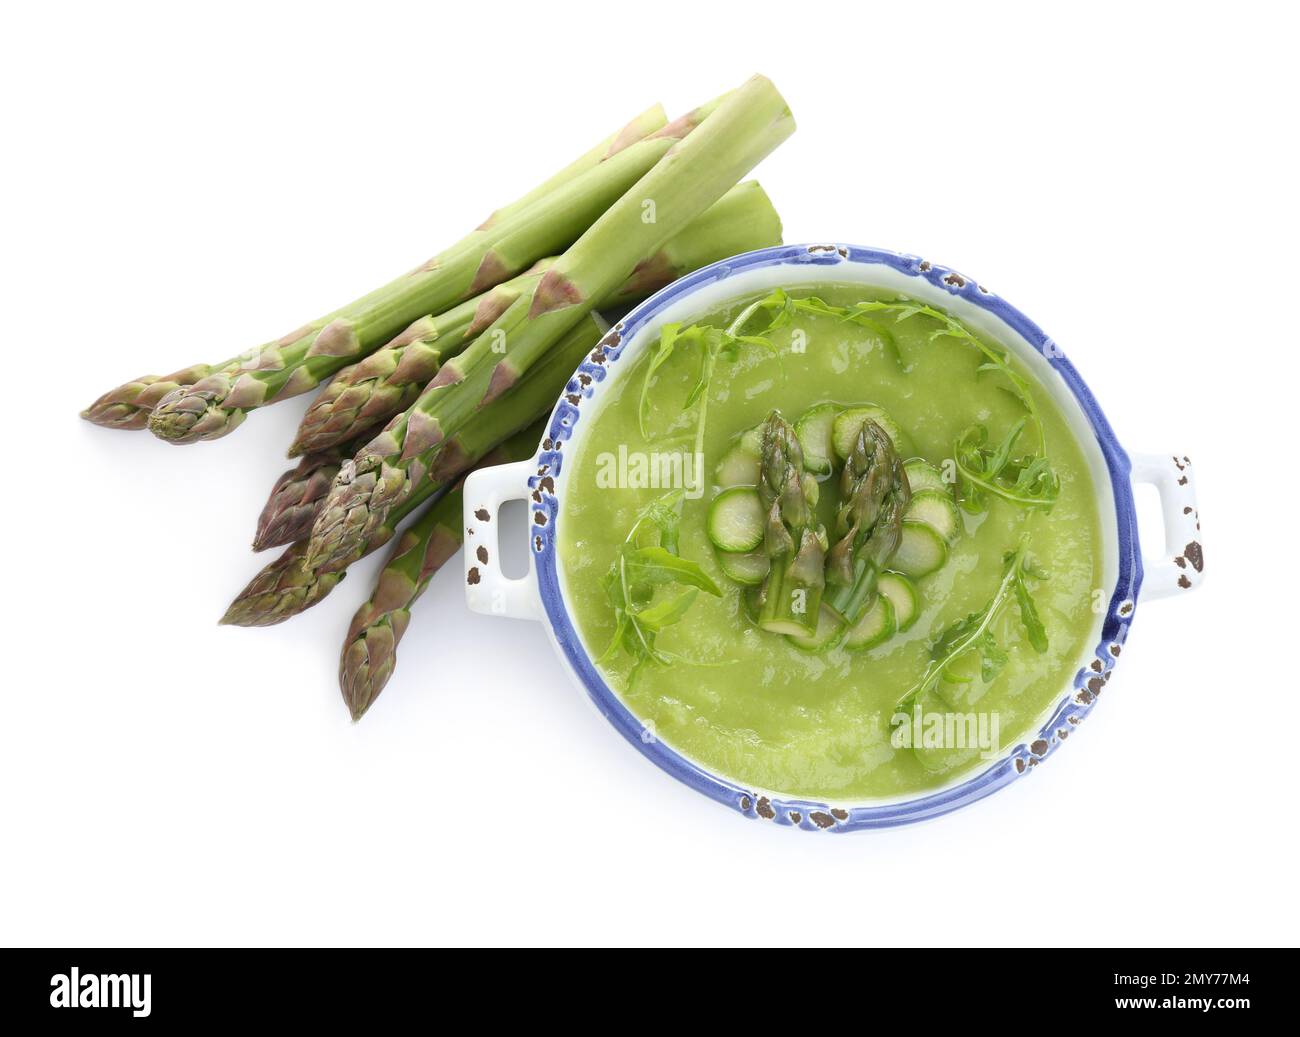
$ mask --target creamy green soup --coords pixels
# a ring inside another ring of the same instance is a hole
[[[976,373],[984,358],[967,342],[934,334],[936,323],[923,317],[879,316],[889,339],[868,325],[802,312],[767,336],[776,353],[759,345],[742,345],[734,359],[719,357],[708,388],[702,484],[688,487],[680,506],[679,556],[697,563],[714,579],[722,595],[698,594],[682,618],[658,633],[657,646],[670,661],[639,666],[626,651],[605,652],[618,623],[603,582],[643,508],[669,492],[654,476],[678,471],[656,463],[667,452],[694,449],[700,406],[683,407],[700,374],[700,350],[681,344],[654,372],[643,435],[638,413],[649,351],[611,387],[572,458],[558,523],[560,562],[575,625],[610,685],[659,740],[714,772],[748,787],[821,799],[852,801],[920,793],[987,766],[1000,750],[1020,742],[1057,698],[1094,635],[1100,571],[1098,503],[1084,457],[1049,395],[1012,359],[1012,367],[1026,377],[1060,492],[1051,507],[1023,507],[993,494],[975,514],[958,508],[959,526],[942,569],[914,580],[918,610],[910,627],[863,651],[840,645],[813,652],[756,626],[742,587],[725,576],[705,525],[714,498],[713,469],[743,433],[777,410],[791,421],[818,404],[877,405],[904,431],[898,454],[925,459],[951,475],[954,443],[973,423],[985,425],[994,441],[1027,414],[1001,372]],[[970,654],[902,710],[922,725],[901,724],[898,704],[928,671],[934,642],[955,623],[987,606],[1004,576],[1003,559],[1025,537],[1036,571],[1032,597],[1047,638],[1047,651],[1034,650],[1015,604],[997,613],[987,631],[1001,660],[986,683],[978,653]],[[854,285],[791,290],[839,306],[898,297]],[[822,481],[817,511],[835,540],[835,475]],[[966,744],[954,744],[952,722],[943,736],[929,716],[956,713]],[[699,322],[725,328],[748,299]]]

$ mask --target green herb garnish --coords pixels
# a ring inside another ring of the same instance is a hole
[[[787,322],[798,312],[834,318],[842,322],[854,323],[867,328],[876,334],[901,371],[909,373],[912,366],[905,363],[895,338],[886,325],[868,315],[899,303],[861,302],[848,307],[834,306],[815,296],[794,298],[779,289],[761,303],[770,311],[779,311]]]
[[[634,661],[629,681],[633,683],[642,666],[649,661],[662,666],[673,661],[674,656],[656,647],[656,635],[682,619],[701,590],[718,597],[722,590],[697,563],[679,556],[679,530],[684,493],[679,490],[649,504],[638,516],[602,583],[616,617],[616,631],[598,663],[607,663],[622,647]],[[680,593],[659,596],[657,589],[673,585],[684,588]]]
[[[976,373],[998,373],[1006,379],[1009,392],[1026,411],[1026,418],[1020,419],[996,447],[988,447],[988,430],[980,425],[970,426],[954,445],[954,459],[961,482],[961,506],[974,514],[986,509],[989,494],[1025,507],[1050,507],[1059,496],[1059,480],[1047,459],[1044,427],[1028,383],[1011,365],[1009,354],[988,345],[956,319],[933,307],[907,300],[860,302],[851,307],[834,307],[814,298],[793,302],[798,309],[857,321],[885,334],[887,342],[892,343],[894,338],[866,315],[877,313],[891,313],[896,323],[920,315],[939,322],[940,327],[930,333],[930,341],[946,336],[971,345],[985,357]],[[1032,421],[1038,445],[1032,453],[1013,456],[1012,452],[1028,421]]]
[[[972,425],[959,437],[954,446],[954,462],[962,483],[961,506],[974,514],[987,508],[986,495],[993,494],[1023,507],[1050,507],[1058,499],[1060,487],[1059,479],[1044,455],[1014,455],[1014,449],[1028,419],[1020,418],[1000,443],[991,446],[986,426]]]
[[[651,385],[654,376],[679,346],[696,346],[702,352],[700,373],[683,406],[683,411],[699,405],[696,440],[698,449],[702,447],[708,391],[718,358],[735,361],[741,345],[756,345],[777,353],[768,336],[773,332],[791,323],[799,312],[850,321],[869,328],[879,336],[902,370],[906,371],[894,336],[883,324],[868,315],[871,311],[904,305],[897,303],[859,303],[852,307],[834,306],[815,296],[796,298],[778,287],[772,293],[746,306],[726,329],[700,324],[683,327],[677,323],[665,325],[643,379],[639,411],[641,433],[646,439]],[[751,320],[761,312],[766,318],[766,325],[745,331]],[[896,318],[901,319],[916,311],[913,303],[907,303],[911,311]]]
[[[638,413],[641,435],[648,440],[647,426],[651,382],[658,369],[671,357],[679,345],[699,347],[701,354],[700,373],[683,406],[683,411],[698,407],[696,426],[696,455],[702,455],[708,400],[708,391],[719,356],[734,362],[742,345],[756,345],[774,352],[775,348],[766,336],[789,320],[788,314],[778,311],[759,332],[744,333],[747,323],[761,309],[770,309],[777,294],[784,297],[785,293],[778,289],[773,295],[757,301],[744,308],[726,329],[700,324],[683,327],[678,323],[667,324],[662,328],[655,352],[648,366],[643,380]]]
[[[1029,579],[1042,580],[1048,576],[1033,564],[1027,552],[1027,538],[1022,538],[1016,549],[1005,554],[1002,579],[993,597],[981,611],[972,613],[948,627],[931,646],[931,662],[919,681],[897,703],[902,708],[946,679],[951,683],[968,683],[970,679],[957,672],[955,665],[962,659],[978,653],[981,680],[987,684],[997,676],[1008,659],[1007,653],[999,644],[992,630],[995,621],[1013,598],[1017,603],[1020,621],[1033,648],[1040,654],[1048,650],[1048,637],[1028,585]]]
[[[915,316],[924,316],[939,322],[941,326],[929,333],[930,342],[946,337],[962,341],[978,350],[985,358],[985,362],[979,365],[977,373],[998,372],[1009,382],[1008,392],[1019,401],[1035,424],[1038,440],[1038,454],[1045,454],[1045,438],[1042,423],[1028,383],[1011,365],[1008,352],[990,346],[950,315],[933,307],[910,300],[895,300],[886,302],[869,301],[857,303],[853,308],[855,312],[864,313],[883,312],[892,313],[897,323]]]
[[[929,333],[929,339],[952,338],[974,347],[984,358],[976,374],[998,373],[1007,381],[1006,391],[1025,409],[1026,415],[996,447],[988,447],[988,430],[977,424],[966,429],[953,448],[960,481],[962,507],[973,514],[987,509],[990,494],[1024,507],[1050,507],[1059,496],[1059,481],[1047,458],[1044,427],[1028,381],[1012,367],[1009,353],[990,346],[952,316],[934,307],[911,300],[864,300],[848,306],[834,306],[815,296],[796,298],[779,288],[746,307],[726,330],[706,325],[665,325],[643,381],[640,403],[641,432],[645,437],[652,377],[680,345],[693,345],[701,348],[701,372],[682,409],[699,406],[696,433],[696,454],[702,453],[709,386],[718,357],[734,360],[742,344],[760,345],[776,352],[767,336],[803,313],[855,323],[873,330],[904,372],[912,370],[904,361],[893,333],[878,317],[891,316],[895,323],[916,317],[927,317],[940,325]],[[1012,451],[1029,421],[1033,423],[1036,446],[1033,451],[1012,457]],[[768,317],[766,326],[743,335],[748,322],[761,311]]]

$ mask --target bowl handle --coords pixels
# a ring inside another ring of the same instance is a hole
[[[1203,554],[1194,478],[1189,457],[1168,455],[1133,455],[1132,460],[1132,479],[1135,484],[1154,485],[1159,494],[1165,530],[1164,557],[1144,563],[1144,576],[1140,594],[1141,600],[1153,600],[1195,589],[1203,578]]]
[[[469,607],[474,611],[490,615],[516,618],[539,619],[542,613],[533,558],[530,550],[528,575],[517,579],[507,577],[500,569],[499,510],[505,501],[528,498],[529,492],[528,478],[537,472],[537,460],[531,460],[477,469],[466,477],[463,490],[464,512],[466,593]]]

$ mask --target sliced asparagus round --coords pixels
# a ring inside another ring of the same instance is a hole
[[[764,542],[765,512],[757,488],[740,486],[723,491],[711,504],[706,525],[708,536],[720,552],[745,553],[752,551]]]
[[[759,480],[761,426],[756,426],[738,436],[719,462],[715,470],[715,480],[718,486],[724,489],[735,486],[756,486]]]
[[[929,490],[945,493],[951,496],[951,486],[945,482],[941,473],[938,469],[923,458],[913,458],[904,463],[904,470],[908,478],[913,493],[917,494]]]
[[[827,403],[816,406],[805,412],[797,421],[795,427],[804,455],[805,468],[815,475],[824,477],[831,475],[834,458],[834,446],[832,432],[834,421],[840,410],[835,404]]]
[[[959,512],[950,495],[931,490],[915,493],[904,516],[906,520],[922,522],[929,526],[944,539],[950,541],[956,538],[961,528]]]
[[[892,637],[897,630],[897,623],[891,600],[882,593],[876,596],[871,606],[857,623],[850,628],[844,638],[844,647],[851,651],[862,651],[880,644]]]
[[[917,580],[934,572],[946,565],[949,553],[947,543],[932,527],[922,522],[904,521],[901,525],[899,545],[891,561],[892,566],[905,575]]]
[[[787,635],[787,640],[798,650],[809,653],[819,653],[827,651],[838,645],[843,638],[846,629],[841,619],[835,611],[823,604],[819,609],[817,626],[812,633],[796,633]]]
[[[877,582],[877,590],[880,595],[889,599],[894,613],[898,632],[906,631],[914,624],[919,614],[919,603],[915,586],[908,578],[898,573],[886,572],[879,575]]]
[[[905,442],[904,434],[901,428],[884,409],[874,405],[864,405],[844,410],[834,417],[832,427],[832,441],[836,456],[842,460],[847,459],[853,451],[864,423],[870,421],[881,428],[888,437],[895,451],[900,450]]]
[[[743,586],[759,586],[770,572],[770,559],[761,549],[747,553],[736,553],[719,551],[717,555],[720,567],[730,580]]]

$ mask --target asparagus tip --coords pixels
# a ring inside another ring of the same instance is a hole
[[[227,434],[244,421],[244,410],[226,407],[227,392],[220,388],[211,388],[201,385],[187,385],[173,390],[163,397],[148,416],[147,427],[152,434],[167,442],[182,445],[218,438]]]
[[[121,430],[137,430],[145,427],[145,420],[148,414],[147,410],[130,404],[101,398],[79,412],[79,417],[99,427]]]
[[[355,635],[351,635],[345,646],[340,660],[339,685],[343,700],[354,722],[358,722],[366,713],[386,684],[387,674],[373,668],[364,627]]]
[[[344,703],[348,710],[353,723],[358,723],[366,713],[373,701],[375,696],[369,693],[369,686],[368,681],[360,680],[361,690],[345,679],[342,687]],[[355,679],[357,674],[350,675]]]

